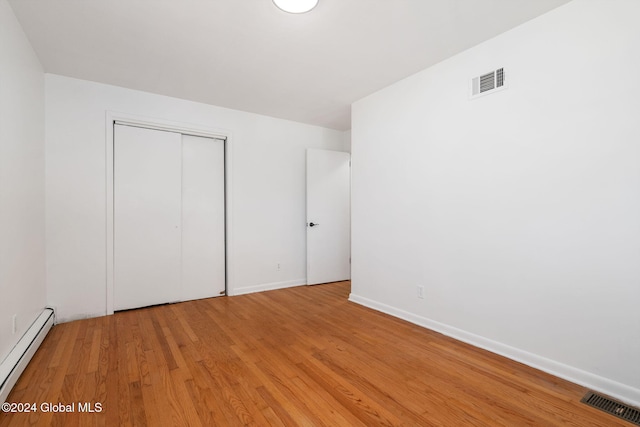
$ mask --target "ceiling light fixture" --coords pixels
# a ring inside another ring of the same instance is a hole
[[[307,12],[313,9],[317,4],[319,0],[273,0],[273,2],[277,7],[286,12],[298,14]]]

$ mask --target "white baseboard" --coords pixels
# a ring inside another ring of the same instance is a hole
[[[0,365],[0,401],[4,403],[11,390],[44,339],[54,323],[54,310],[46,308],[32,324]]]
[[[597,391],[633,406],[640,407],[640,389],[635,388],[553,360],[459,329],[406,311],[351,293],[348,300],[407,321],[461,341],[508,358],[588,388]]]
[[[267,283],[253,286],[237,288],[229,295],[234,296],[253,293],[287,288],[299,286],[307,284],[306,278],[300,279],[287,281]]]

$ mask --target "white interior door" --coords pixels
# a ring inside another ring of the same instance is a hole
[[[307,283],[311,285],[346,280],[350,279],[350,153],[325,150],[307,149]]]
[[[176,133],[116,125],[114,131],[114,310],[120,310],[146,306],[180,300],[181,258],[181,135]]]
[[[224,168],[224,140],[182,135],[182,284],[182,299],[187,300],[218,296],[225,293],[225,221]]]

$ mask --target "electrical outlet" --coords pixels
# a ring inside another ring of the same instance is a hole
[[[281,269],[281,265],[279,262],[277,265],[277,271],[280,271]]]
[[[418,286],[417,289],[417,294],[418,298],[423,299],[424,297],[424,286]]]
[[[12,334],[15,334],[17,331],[17,314],[14,314],[12,317]]]

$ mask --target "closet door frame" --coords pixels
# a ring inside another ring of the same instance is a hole
[[[106,199],[106,272],[105,295],[105,315],[114,314],[114,127],[115,123],[145,128],[174,132],[189,135],[220,139],[224,140],[224,178],[225,208],[225,283],[226,295],[233,295],[234,283],[233,279],[232,238],[232,184],[231,180],[232,150],[232,135],[230,131],[190,124],[123,113],[107,111],[105,122],[105,144],[106,158],[105,171]]]

